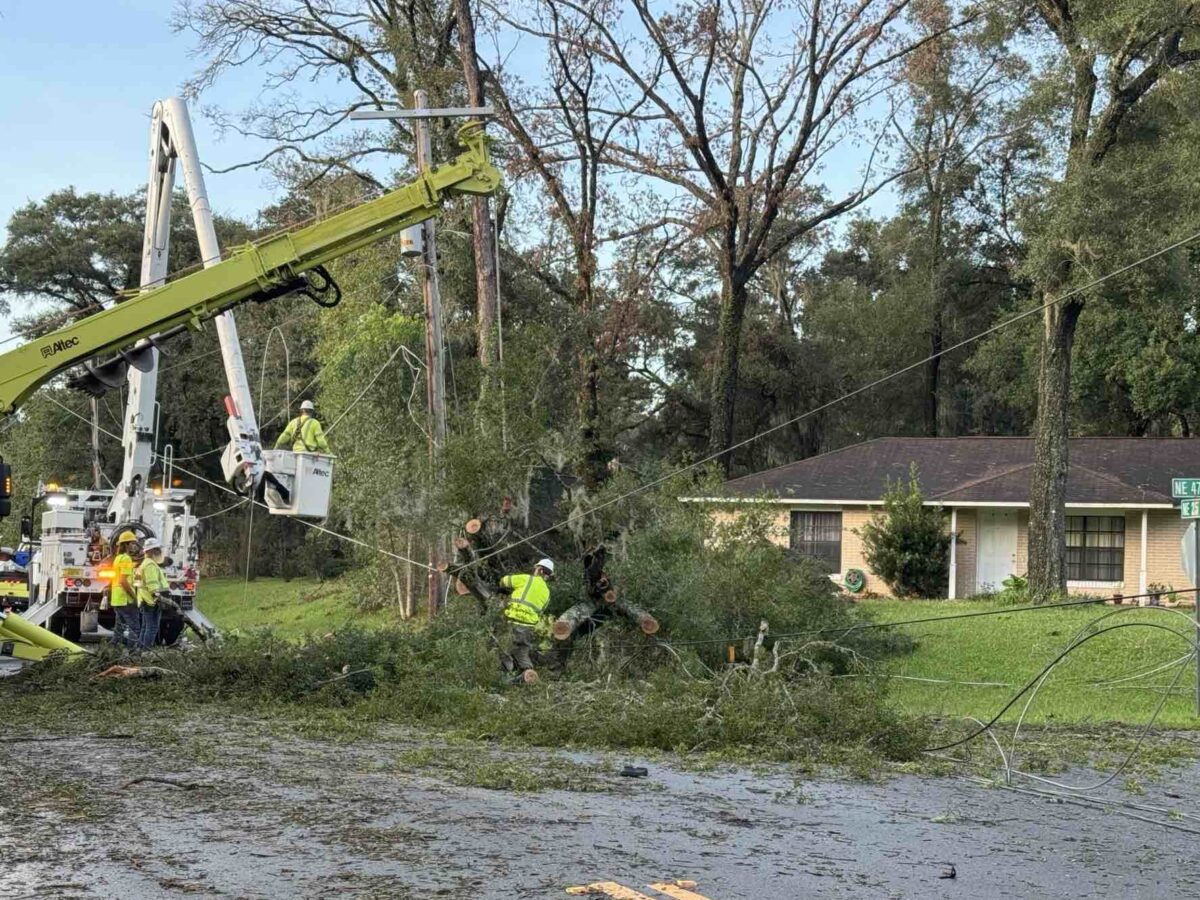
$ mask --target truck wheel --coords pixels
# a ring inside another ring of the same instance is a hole
[[[171,616],[162,618],[160,625],[158,643],[169,646],[174,644],[178,639],[185,625],[181,616]]]
[[[49,630],[67,640],[78,643],[81,635],[79,615],[76,611],[69,613],[59,613],[53,616],[49,623]]]

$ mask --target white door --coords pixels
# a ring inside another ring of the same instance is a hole
[[[976,593],[982,593],[1000,589],[1004,580],[1015,573],[1017,546],[1017,511],[1012,509],[984,509],[977,510],[978,524],[976,575]]]

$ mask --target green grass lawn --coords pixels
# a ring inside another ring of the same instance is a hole
[[[891,678],[892,695],[897,706],[912,713],[989,719],[1031,678],[1060,653],[1083,627],[1116,608],[1105,605],[1003,613],[993,616],[907,626],[905,630],[919,642],[915,653],[892,660],[886,668]],[[1115,722],[1139,725],[1148,720],[1176,673],[1174,668],[1141,678],[1130,678],[1177,659],[1189,652],[1184,640],[1152,627],[1128,627],[1095,638],[1068,656],[1043,686],[1025,720],[1034,723],[1082,725]],[[1006,609],[1005,605],[986,601],[879,601],[864,601],[864,609],[877,621],[886,622],[991,609]],[[1158,727],[1200,729],[1194,707],[1195,667],[1192,662],[1183,673],[1157,721]],[[1139,608],[1109,619],[1102,625],[1139,622],[1158,623],[1185,633],[1191,626],[1175,613]],[[958,684],[918,681],[907,678],[938,679],[951,682],[993,682],[998,684]],[[1005,715],[1014,723],[1024,704],[1024,698]]]
[[[223,631],[232,632],[269,628],[283,637],[298,638],[309,632],[323,633],[350,625],[370,628],[399,623],[399,618],[393,609],[362,614],[354,605],[350,589],[339,582],[320,582],[314,579],[294,579],[258,578],[246,584],[240,577],[205,578],[200,585],[196,606]]]
[[[891,678],[893,703],[909,713],[951,717],[968,716],[989,720],[1020,687],[1063,650],[1076,633],[1114,607],[1086,607],[1018,612],[905,627],[917,642],[916,652],[888,661],[885,670]],[[1146,722],[1175,674],[1174,669],[1113,684],[1095,684],[1135,676],[1185,655],[1185,642],[1158,629],[1131,626],[1094,639],[1067,658],[1044,685],[1026,719],[1033,724],[1083,725],[1118,722],[1135,725]],[[394,609],[363,613],[354,606],[349,588],[339,582],[261,578],[244,585],[239,577],[205,579],[197,603],[222,631],[233,632],[267,628],[284,637],[298,638],[309,632],[322,633],[352,625],[370,628],[399,623]],[[989,601],[908,601],[864,600],[863,609],[876,621],[889,622],[983,610],[1005,610],[1005,605]],[[1193,665],[1185,671],[1158,719],[1158,727],[1200,729],[1194,710],[1195,671]],[[1134,610],[1108,620],[1106,624],[1152,622],[1186,630],[1184,620],[1174,613]],[[1006,720],[1016,721],[1024,701],[1006,713]]]

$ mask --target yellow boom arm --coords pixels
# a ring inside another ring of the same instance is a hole
[[[447,198],[458,195],[489,194],[499,186],[501,176],[490,160],[482,124],[472,121],[459,130],[459,140],[465,150],[454,162],[425,171],[402,187],[308,227],[282,233],[236,249],[228,260],[148,291],[0,355],[0,418],[13,413],[37,388],[58,373],[106,354],[121,354],[113,363],[138,365],[137,353],[150,347],[146,343],[127,351],[141,339],[186,327],[198,327],[201,322],[245,301],[270,298],[303,289],[318,294],[329,285],[322,265],[436,215]],[[108,383],[116,383],[113,373],[91,366],[92,375]]]

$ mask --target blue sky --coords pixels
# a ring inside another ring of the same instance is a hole
[[[198,64],[190,55],[190,35],[172,33],[168,21],[173,0],[0,0],[0,120],[5,134],[0,139],[0,227],[17,207],[70,184],[82,191],[132,191],[144,183],[149,110],[155,100],[175,94]],[[215,211],[250,217],[274,194],[260,172],[244,170],[235,173],[208,176],[209,192]],[[257,148],[252,142],[232,134],[220,140],[196,108],[192,113],[202,157],[216,168],[253,157]],[[258,92],[259,72],[249,71],[230,75],[203,102],[240,108]]]
[[[199,64],[191,55],[191,35],[173,33],[168,23],[173,0],[0,0],[0,231],[1,236],[13,211],[54,191],[72,185],[81,192],[133,192],[145,183],[150,109],[156,100],[174,95]],[[206,181],[214,211],[250,219],[275,193],[265,174],[249,169],[226,174],[208,174]],[[263,151],[257,143],[235,134],[218,135],[194,105],[192,117],[202,160],[217,168],[254,158]],[[251,70],[230,73],[202,102],[239,109],[259,93],[262,73]],[[0,340],[11,334],[7,317],[0,320]]]

